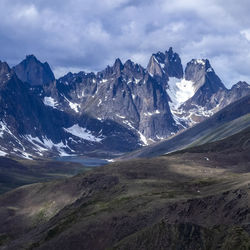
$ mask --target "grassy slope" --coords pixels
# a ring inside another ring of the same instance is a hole
[[[241,151],[241,155],[249,156],[249,158],[243,160],[245,161],[249,161],[250,159],[250,152],[247,150],[250,146],[250,125],[249,127],[244,129],[244,130],[223,139],[210,142],[203,145],[195,145],[174,153],[172,154],[189,153],[205,153],[207,152],[212,153],[214,152],[219,153],[230,154],[230,159],[232,154],[237,154]],[[244,159],[240,159],[238,160],[242,160]]]
[[[4,227],[0,229],[3,248],[7,244],[9,249],[19,249],[23,247],[29,249],[104,249],[108,248],[129,249],[165,249],[168,245],[168,249],[215,249],[220,245],[222,249],[235,249],[235,246],[248,249],[249,245],[250,191],[250,163],[249,146],[250,135],[249,131],[243,131],[236,141],[230,137],[228,143],[225,139],[221,145],[231,145],[221,149],[220,144],[213,151],[205,150],[190,152],[186,151],[178,154],[150,159],[142,159],[123,162],[117,162],[62,181],[26,186],[0,196],[0,219]]]
[[[250,127],[250,114],[247,114],[234,120],[226,123],[216,128],[211,130],[211,133],[209,130],[206,135],[193,142],[192,144],[188,145],[188,147],[201,145],[215,141],[221,140],[230,136],[236,134],[245,129],[249,127]]]
[[[59,179],[72,176],[84,171],[88,169],[80,164],[75,163],[61,162],[49,160],[28,160],[16,159],[12,158],[0,157],[0,194],[11,190],[20,186],[29,184],[33,183],[50,181],[55,179]]]

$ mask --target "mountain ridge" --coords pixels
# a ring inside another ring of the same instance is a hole
[[[2,64],[1,84],[9,80],[8,77],[13,76],[15,84],[26,87],[24,95],[34,100],[32,105],[19,100],[20,113],[29,115],[25,110],[26,106],[39,107],[40,112],[30,109],[29,114],[35,113],[35,119],[30,119],[30,133],[19,131],[14,127],[20,124],[24,124],[25,117],[13,115],[16,111],[3,108],[3,113],[8,113],[12,120],[18,119],[13,123],[7,122],[3,115],[0,118],[3,124],[1,131],[3,136],[8,133],[13,145],[17,145],[17,140],[24,141],[22,145],[26,144],[30,145],[22,155],[41,156],[50,152],[54,155],[63,154],[84,154],[88,152],[104,149],[121,153],[135,149],[169,137],[206,119],[226,106],[250,93],[250,86],[246,83],[240,82],[228,89],[224,86],[207,59],[194,59],[189,62],[184,71],[179,55],[170,47],[165,53],[159,52],[152,55],[146,68],[129,60],[123,64],[118,57],[112,66],[108,66],[102,71],[95,73],[69,73],[59,79],[55,79],[52,71],[47,63],[42,63],[33,55],[28,56],[19,64],[11,69],[7,66]],[[38,119],[44,120],[47,125],[49,120],[54,121],[44,129]],[[6,138],[1,143],[3,152],[10,151],[11,146],[4,147]],[[106,141],[113,146],[109,147],[104,146]],[[16,146],[12,147],[11,153],[16,154],[13,150]],[[12,101],[6,97],[8,101],[11,105]],[[31,120],[37,120],[36,124]]]

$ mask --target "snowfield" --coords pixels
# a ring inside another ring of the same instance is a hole
[[[91,131],[90,131],[85,128],[80,127],[78,124],[76,124],[71,127],[67,128],[64,128],[65,131],[75,136],[88,141],[97,142],[101,142],[104,138],[101,136],[95,137],[97,136],[92,135]]]

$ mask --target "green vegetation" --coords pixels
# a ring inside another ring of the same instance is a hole
[[[207,131],[205,135],[201,137],[197,140],[186,147],[192,147],[216,141],[221,140],[230,136],[236,134],[250,126],[250,114],[247,114],[234,120],[224,124],[220,126]]]
[[[73,176],[79,173],[89,170],[89,168],[77,163],[61,162],[49,160],[32,160],[15,159],[3,157],[0,157],[0,194],[11,190],[20,186],[40,182],[46,182],[51,181],[57,179],[61,179]]]
[[[202,249],[206,250],[221,249],[225,250],[244,249],[250,249],[250,233],[249,224],[250,212],[249,207],[250,187],[250,158],[249,149],[250,129],[245,129],[238,134],[219,141],[181,151],[170,155],[147,159],[140,159],[113,163],[109,165],[84,172],[73,177],[45,183],[40,183],[24,186],[0,196],[0,219],[6,227],[0,229],[0,234],[4,235],[2,239],[3,248],[12,244],[10,249],[131,249],[176,249],[191,250]]]

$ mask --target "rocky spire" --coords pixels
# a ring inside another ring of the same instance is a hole
[[[0,60],[0,82],[3,83],[7,82],[11,77],[11,76],[13,73],[10,68],[6,62],[1,62]]]
[[[168,51],[165,52],[165,54],[161,52],[160,51],[155,54],[152,55],[148,64],[147,69],[151,76],[156,76],[163,77],[163,76],[179,78],[179,79],[183,77],[183,69],[179,55],[176,53],[174,53],[172,47],[170,47]]]
[[[19,64],[13,68],[19,79],[23,81],[23,82],[27,82],[31,85],[33,86],[38,85],[46,85],[50,83],[55,80],[54,74],[53,73],[48,63],[47,62],[43,63],[42,63],[33,55],[28,55],[25,60],[24,60]]]

